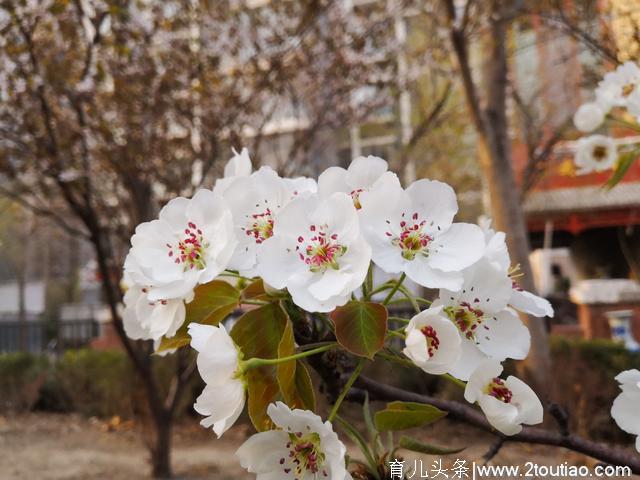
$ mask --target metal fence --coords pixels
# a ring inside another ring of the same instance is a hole
[[[60,351],[73,348],[79,348],[88,344],[90,340],[99,336],[99,324],[94,319],[57,322],[39,320],[33,321],[0,321],[0,353],[23,351],[38,353],[46,351]]]

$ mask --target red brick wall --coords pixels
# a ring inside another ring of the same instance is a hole
[[[608,320],[606,316],[606,312],[620,310],[633,310],[632,327],[632,331],[636,340],[640,342],[640,302],[634,302],[633,303],[607,304],[578,305],[578,317],[585,338],[589,339],[594,338],[610,338],[611,336]]]

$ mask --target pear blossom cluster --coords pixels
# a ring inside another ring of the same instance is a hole
[[[640,124],[640,68],[636,63],[629,61],[619,66],[616,70],[607,73],[594,91],[595,100],[582,104],[575,113],[573,119],[575,127],[583,133],[590,133],[602,126],[608,116],[621,120],[619,125],[632,126]],[[577,174],[582,174],[605,171],[615,167],[619,157],[619,151],[614,139],[607,135],[595,133],[577,140],[575,159],[575,163],[578,168]]]
[[[443,182],[421,179],[404,188],[385,160],[374,156],[355,158],[348,168],[330,167],[315,180],[308,178],[285,179],[267,165],[254,171],[246,148],[229,160],[224,173],[211,190],[201,189],[190,198],[174,198],[161,210],[157,219],[137,226],[124,266],[125,291],[124,327],[131,338],[158,341],[174,337],[185,322],[187,308],[197,286],[233,275],[246,279],[261,278],[267,291],[280,291],[305,312],[323,314],[332,312],[360,294],[370,269],[376,268],[396,278],[398,288],[405,277],[437,293],[432,304],[411,319],[404,330],[404,355],[419,368],[433,375],[449,374],[466,383],[465,398],[483,409],[490,424],[507,436],[519,432],[523,425],[542,422],[542,406],[532,390],[516,378],[499,379],[504,359],[525,359],[530,347],[530,333],[518,316],[518,311],[537,316],[553,316],[550,302],[520,288],[506,248],[505,235],[487,226],[453,221],[459,208],[453,188]],[[290,408],[281,402],[271,404],[266,412],[275,428],[254,435],[237,451],[242,465],[259,478],[325,478],[342,480],[352,478],[345,468],[345,449],[330,425],[312,412]],[[247,360],[222,323],[216,326],[188,323],[191,347],[198,352],[197,368],[206,386],[193,407],[203,416],[202,425],[222,436],[236,421],[245,407],[247,392]]]

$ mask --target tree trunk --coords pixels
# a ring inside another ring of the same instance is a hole
[[[126,335],[118,310],[118,306],[121,299],[120,288],[117,281],[113,277],[114,270],[110,267],[112,257],[108,240],[100,227],[96,224],[87,225],[91,233],[91,239],[95,252],[102,279],[102,284],[106,300],[111,312],[113,325],[144,386],[154,428],[155,437],[151,447],[152,467],[153,478],[171,479],[171,433],[174,400],[170,406],[165,406],[161,395],[161,391],[154,377],[151,363],[150,352],[145,352],[130,341]]]
[[[530,244],[519,191],[516,184],[511,155],[511,144],[506,104],[508,83],[508,61],[506,48],[510,3],[504,0],[495,0],[490,4],[489,21],[488,52],[483,72],[484,102],[483,107],[471,69],[466,32],[457,26],[464,23],[457,21],[455,5],[452,0],[446,4],[450,21],[451,40],[458,62],[468,106],[480,140],[479,150],[480,162],[489,190],[492,214],[497,229],[505,232],[512,263],[519,265],[523,276],[519,278],[523,288],[533,290],[532,272],[529,261]],[[528,358],[521,363],[525,374],[543,396],[547,394],[549,374],[551,370],[551,359],[547,332],[543,320],[523,315],[523,319],[531,334],[531,348]]]
[[[152,472],[153,478],[162,479],[166,479],[171,478],[172,474],[171,467],[171,448],[172,420],[171,415],[166,412],[158,414],[153,414],[153,419],[155,431],[155,435],[154,444],[151,448],[152,460]]]

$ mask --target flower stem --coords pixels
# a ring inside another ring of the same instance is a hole
[[[391,336],[400,337],[398,338],[406,339],[406,335],[403,333],[399,331],[392,330],[388,330],[387,334]],[[402,330],[404,330],[403,328]]]
[[[387,305],[392,298],[398,290],[407,276],[404,272],[400,277],[396,282],[394,286],[389,293],[383,302],[382,301],[383,305]]]
[[[269,304],[271,302],[262,301],[258,300],[254,300],[244,299],[246,300],[241,300],[241,303],[244,304],[253,305],[257,305],[261,306]]]
[[[243,362],[242,363],[242,371],[245,372],[251,369],[263,366],[275,365],[289,361],[303,358],[327,351],[337,347],[337,343],[332,343],[309,350],[303,351],[290,356],[270,359],[256,358],[251,358]]]
[[[235,272],[227,270],[226,270],[220,274],[220,276],[224,276],[231,277],[248,281],[252,281],[252,278],[246,277],[239,274]]]
[[[405,323],[409,323],[410,321],[411,320],[406,318],[394,316],[389,316],[388,319],[390,321],[395,321]]]
[[[416,368],[416,365],[414,364],[410,361],[404,358],[398,356],[386,354],[386,353],[379,352],[375,355],[377,356],[384,359],[388,361],[394,362],[404,366],[408,368]]]
[[[406,297],[413,307],[416,313],[420,313],[420,307],[417,302],[415,298],[409,289],[403,285],[401,285],[398,287],[401,293]]]
[[[332,421],[338,413],[340,406],[346,396],[348,392],[355,382],[360,374],[363,368],[365,363],[365,359],[361,358],[341,392],[332,409],[328,417],[328,421]]]
[[[369,298],[374,297],[372,296],[376,294],[389,289],[393,287],[391,280],[386,282],[378,286],[369,292]]]

